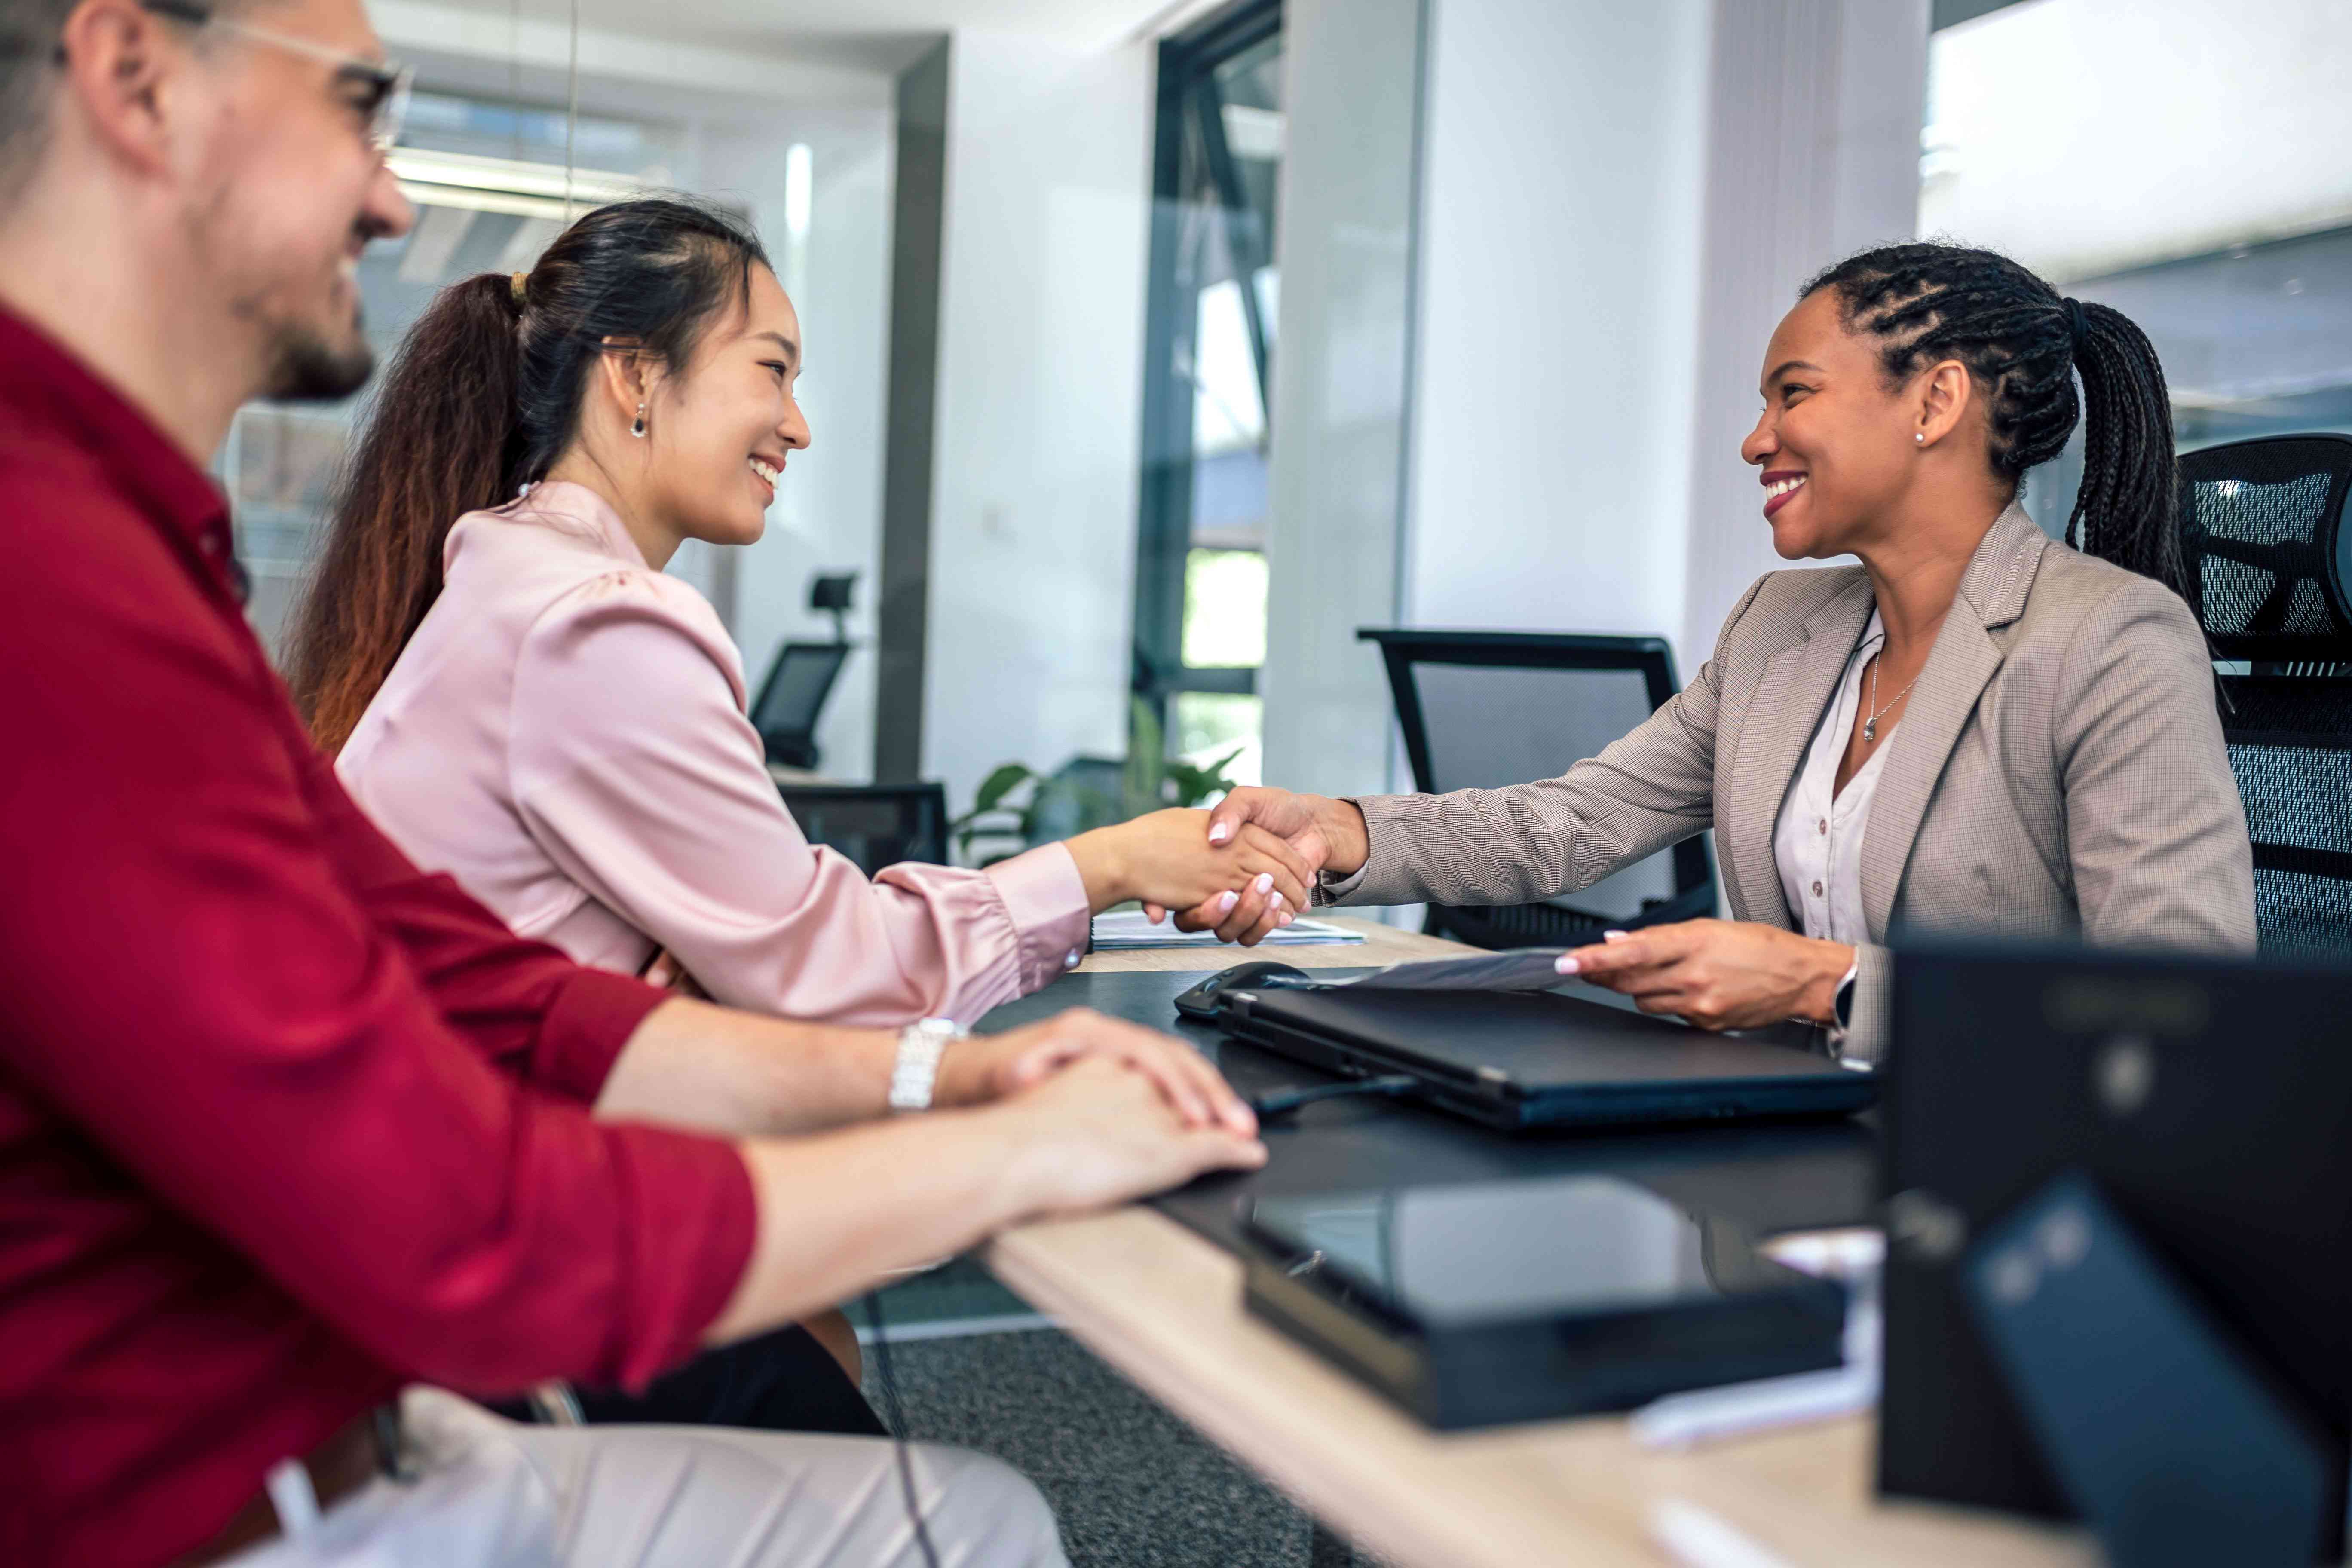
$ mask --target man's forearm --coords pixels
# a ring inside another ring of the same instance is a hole
[[[750,1140],[740,1146],[761,1207],[755,1249],[729,1304],[706,1334],[712,1344],[739,1339],[851,1299],[896,1272],[962,1252],[1027,1213],[1037,1204],[1008,1119],[995,1111],[940,1113],[798,1140]]]
[[[594,1104],[599,1118],[659,1122],[719,1133],[773,1135],[818,1131],[875,1118],[886,1111],[897,1037],[892,1031],[805,1024],[737,1011],[680,998],[664,1004],[647,1016],[623,1048]]]

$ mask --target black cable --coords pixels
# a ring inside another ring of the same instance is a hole
[[[1408,1074],[1349,1081],[1304,1089],[1272,1092],[1252,1099],[1250,1107],[1261,1121],[1289,1116],[1307,1104],[1327,1100],[1364,1096],[1392,1096],[1411,1092],[1420,1087],[1420,1079]]]
[[[883,1395],[895,1441],[904,1499],[915,1537],[928,1568],[940,1568],[940,1562],[919,1502],[905,1417],[896,1381],[878,1290],[867,1293],[865,1301]]]

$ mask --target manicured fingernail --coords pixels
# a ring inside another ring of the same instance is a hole
[[[1625,940],[1630,933],[1622,930],[1610,930],[1603,932],[1604,940],[1610,942],[1616,942]]]
[[[1255,890],[1261,894],[1268,892],[1273,885],[1273,880],[1270,873],[1261,873],[1255,879],[1254,885]]]
[[[1578,973],[1580,966],[1578,960],[1571,955],[1563,955],[1556,961],[1555,968],[1557,973],[1570,975]]]
[[[1237,891],[1229,890],[1221,896],[1218,904],[1220,913],[1229,913],[1235,906],[1240,899]]]
[[[1283,908],[1285,900],[1283,895],[1278,891],[1271,894],[1269,907],[1277,910]]]
[[[1213,822],[1208,835],[1209,840],[1213,845],[1222,844],[1231,837],[1231,828],[1229,824],[1221,820]]]
[[[1292,924],[1296,917],[1291,912],[1286,911],[1280,915],[1278,923],[1282,926],[1286,927]]]

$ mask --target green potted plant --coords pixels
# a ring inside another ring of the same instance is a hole
[[[1139,698],[1131,700],[1129,754],[1123,763],[1077,757],[1053,774],[1042,773],[1022,763],[1006,763],[992,770],[979,787],[972,808],[950,824],[960,859],[985,866],[1018,851],[1007,847],[973,861],[973,843],[985,839],[1012,839],[1023,848],[1051,842],[1166,807],[1201,805],[1231,790],[1235,783],[1225,772],[1244,748],[1237,747],[1205,765],[1165,757],[1163,728],[1150,705]]]

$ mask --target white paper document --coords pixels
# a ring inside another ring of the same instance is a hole
[[[1213,929],[1187,933],[1177,929],[1171,919],[1154,925],[1139,910],[1117,910],[1092,918],[1093,944],[1097,952],[1145,948],[1217,947],[1220,943]],[[1277,929],[1264,939],[1261,947],[1364,942],[1363,934],[1323,921],[1298,918],[1289,926]],[[1237,961],[1245,954],[1243,950],[1235,949]]]

